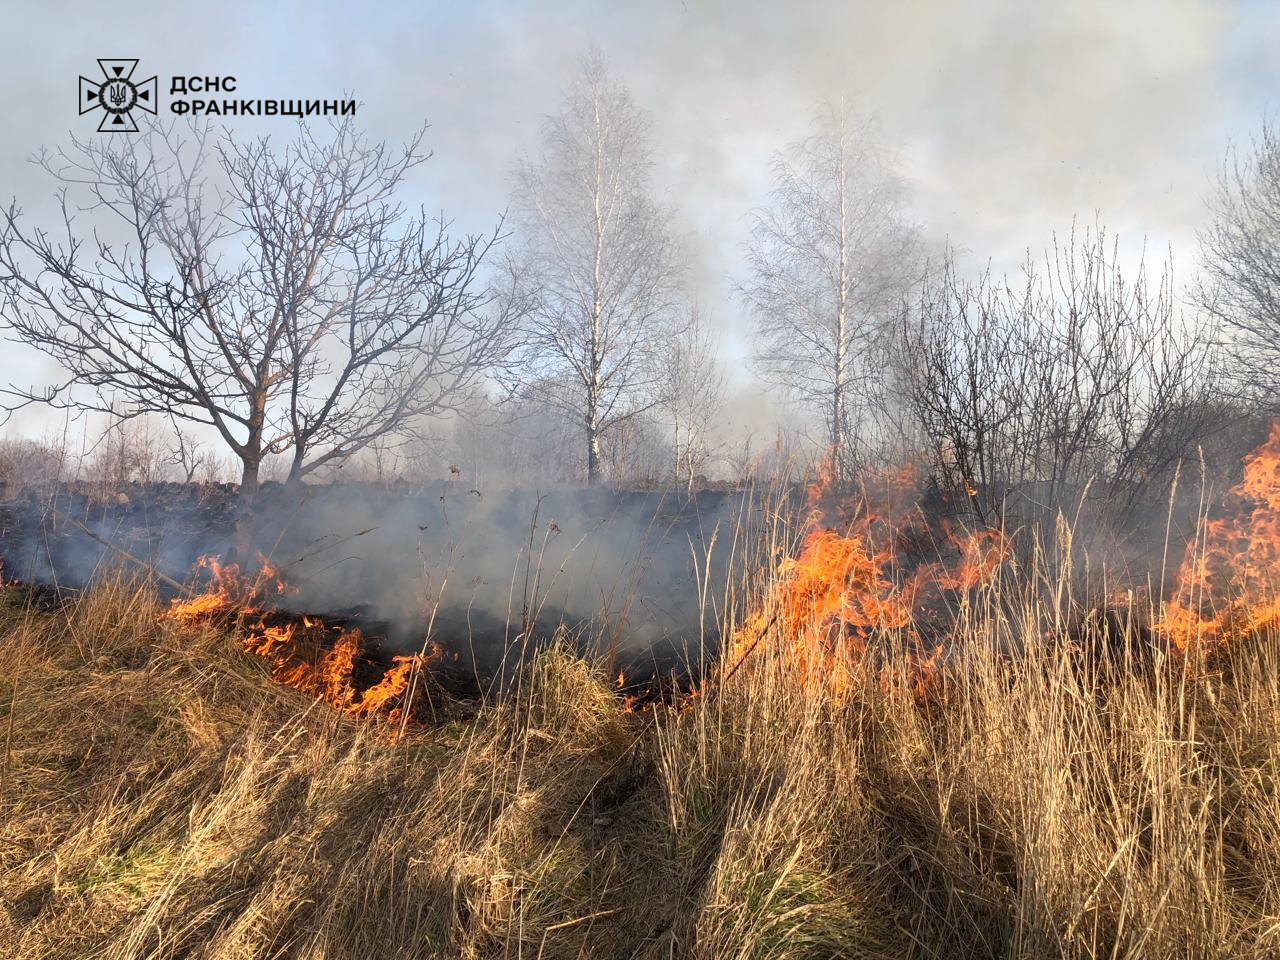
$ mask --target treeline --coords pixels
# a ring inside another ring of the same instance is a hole
[[[696,301],[673,211],[654,186],[650,118],[595,50],[584,57],[558,110],[544,118],[538,149],[517,161],[508,211],[483,234],[458,235],[450,221],[404,204],[407,178],[429,158],[421,131],[400,148],[368,138],[348,116],[279,144],[198,125],[157,125],[136,136],[76,141],[39,159],[60,190],[62,223],[32,226],[14,200],[0,218],[0,321],[7,335],[54,358],[64,376],[51,386],[11,384],[5,392],[9,412],[41,404],[106,426],[97,445],[8,440],[0,451],[0,476],[12,487],[94,476],[107,482],[235,480],[246,498],[266,479],[292,483],[340,478],[412,482],[454,477],[502,486],[576,482],[691,487],[773,476],[831,450],[844,476],[911,460],[934,488],[984,525],[1046,515],[1087,497],[1126,517],[1159,502],[1188,463],[1226,472],[1275,409],[1280,348],[1280,137],[1267,127],[1249,150],[1228,156],[1216,186],[1197,279],[1177,287],[1167,261],[1124,263],[1104,226],[1071,226],[1010,275],[971,265],[911,218],[910,189],[875,122],[833,103],[817,110],[810,134],[773,157],[771,189],[754,211],[734,303],[751,332],[754,377],[787,400],[780,426],[733,407],[719,330],[735,318],[712,318]]]

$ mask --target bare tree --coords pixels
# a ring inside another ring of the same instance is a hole
[[[774,158],[772,187],[767,205],[753,214],[752,237],[746,253],[751,276],[739,289],[756,322],[755,364],[759,374],[823,417],[830,444],[845,463],[854,456],[861,424],[885,401],[887,358],[896,307],[918,272],[918,235],[907,219],[903,184],[893,171],[892,160],[880,142],[876,123],[827,103],[818,113],[814,133]]]
[[[695,305],[684,328],[673,337],[660,361],[662,389],[659,404],[672,431],[672,478],[692,492],[696,475],[704,471],[711,454],[709,431],[721,413],[725,392],[725,374],[718,358],[718,340]]]
[[[164,479],[169,465],[162,428],[152,417],[124,418],[118,416],[107,419],[106,426],[93,449],[93,456],[90,466],[90,475],[101,488],[113,494],[132,483],[147,485],[157,483]]]
[[[175,421],[172,425],[173,443],[167,451],[167,463],[173,466],[185,484],[193,484],[197,476],[207,473],[213,458],[210,451],[182,430]]]
[[[602,474],[601,437],[626,419],[652,406],[655,400],[656,359],[668,340],[679,278],[666,213],[651,195],[647,118],[633,102],[627,90],[611,77],[601,53],[593,49],[585,56],[559,113],[545,119],[541,154],[518,165],[515,211],[521,247],[508,262],[521,303],[527,307],[528,339],[524,355],[530,379],[550,388],[544,399],[562,407],[582,428],[588,483],[598,483]]]
[[[21,437],[0,438],[0,497],[14,498],[21,492],[30,490],[48,491],[67,478],[67,451],[65,446],[47,438],[43,441]]]
[[[27,228],[15,201],[0,219],[0,287],[4,295],[3,325],[12,335],[52,356],[67,371],[64,381],[46,390],[10,388],[8,410],[34,402],[106,413],[121,419],[159,412],[180,422],[210,425],[241,463],[241,497],[253,496],[265,457],[285,454],[289,482],[345,460],[374,441],[404,436],[419,418],[449,408],[504,350],[505,317],[492,306],[476,272],[499,234],[450,239],[447,222],[405,208],[395,198],[407,175],[429,156],[420,149],[421,132],[400,149],[369,141],[347,120],[335,122],[322,140],[300,124],[298,138],[281,148],[263,138],[246,143],[194,126],[189,137],[161,125],[135,137],[84,141],[39,161],[61,184],[63,224],[56,232]]]
[[[1117,507],[1108,520],[1123,519],[1136,506],[1168,494],[1167,484],[1179,459],[1195,455],[1197,443],[1210,431],[1216,380],[1212,353],[1202,331],[1184,325],[1176,315],[1169,267],[1152,284],[1141,262],[1127,279],[1119,266],[1117,247],[1102,230],[1073,232],[1064,245],[1056,242],[1041,266],[1029,261],[1022,278],[961,277],[951,261],[925,286],[907,332],[906,354],[913,358],[912,405],[921,428],[933,448],[937,477],[984,524],[995,526],[1013,520],[1050,519],[1086,492]]]
[[[1244,390],[1265,398],[1272,406],[1280,402],[1280,192],[1280,131],[1268,122],[1253,143],[1252,153],[1242,158],[1233,150],[1222,166],[1211,202],[1213,222],[1201,235],[1201,259],[1205,277],[1199,291],[1201,304],[1232,334],[1229,345],[1234,362],[1232,370]]]
[[[637,489],[653,489],[659,487],[665,479],[665,465],[671,460],[670,443],[663,426],[649,413],[626,418],[602,437],[602,460],[615,484]]]

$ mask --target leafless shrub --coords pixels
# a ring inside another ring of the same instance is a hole
[[[1198,292],[1201,305],[1224,326],[1233,363],[1229,369],[1236,386],[1246,393],[1263,398],[1273,409],[1280,405],[1280,263],[1280,129],[1265,123],[1249,154],[1242,158],[1233,150],[1222,166],[1211,201],[1212,223],[1201,235],[1201,259],[1205,277]]]
[[[951,262],[926,287],[908,321],[906,354],[915,358],[909,396],[942,484],[987,524],[1051,517],[1085,495],[1113,504],[1111,520],[1119,520],[1135,507],[1164,497],[1177,463],[1196,454],[1197,444],[1215,428],[1216,368],[1204,333],[1176,316],[1168,267],[1151,283],[1142,264],[1128,280],[1121,272],[1116,247],[1102,230],[1073,232],[1063,244],[1056,243],[1040,266],[1030,262],[1020,280],[986,275],[964,280]]]
[[[26,491],[44,491],[51,488],[66,477],[67,465],[67,453],[65,447],[29,438],[0,438],[0,498],[15,496]]]
[[[196,482],[198,477],[207,476],[213,466],[215,458],[211,451],[184,434],[178,424],[173,424],[173,440],[167,452],[167,461],[176,471],[182,482],[189,484]]]
[[[629,417],[622,421],[604,437],[601,447],[602,460],[616,484],[635,487],[654,488],[661,486],[667,477],[667,465],[672,462],[672,445],[662,426],[650,414]]]

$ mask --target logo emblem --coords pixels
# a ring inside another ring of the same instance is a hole
[[[131,77],[138,63],[138,59],[98,59],[105,80],[98,82],[79,76],[79,111],[81,115],[101,107],[105,112],[97,132],[137,132],[138,128],[131,114],[135,107],[153,114],[157,113],[157,80],[155,76],[145,81],[133,82]]]

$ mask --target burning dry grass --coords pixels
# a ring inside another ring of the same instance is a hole
[[[6,957],[233,958],[519,957],[736,958],[1275,957],[1280,951],[1280,641],[1274,618],[1274,554],[1254,542],[1272,532],[1280,475],[1256,454],[1247,465],[1235,519],[1203,523],[1167,608],[1095,612],[1073,598],[1073,576],[1041,557],[1008,571],[1003,541],[944,530],[950,559],[907,565],[888,545],[917,537],[911,511],[874,515],[772,530],[764,553],[787,558],[755,584],[756,604],[736,631],[721,676],[678,704],[635,713],[617,693],[611,671],[556,644],[528,660],[503,692],[465,721],[427,723],[415,710],[413,685],[431,664],[407,657],[356,684],[359,634],[317,622],[272,621],[261,583],[216,571],[209,593],[165,607],[146,585],[110,577],[73,602],[39,611],[12,587],[0,626],[4,752],[0,781],[0,954]],[[927,605],[948,605],[945,657],[923,642],[937,636]],[[1280,430],[1260,453],[1280,449]]]
[[[0,955],[7,957],[833,957],[1264,957],[1280,953],[1280,637],[1268,630],[1250,635],[1191,670],[1158,652],[1105,670],[1078,650],[1118,649],[1094,622],[1071,647],[1037,628],[1051,617],[1029,596],[983,607],[1013,612],[970,616],[938,687],[922,698],[902,656],[833,697],[817,695],[799,660],[777,644],[762,644],[751,665],[680,710],[627,714],[604,671],[557,647],[533,659],[507,697],[471,721],[410,730],[399,744],[382,735],[387,720],[360,720],[268,680],[272,668],[223,627],[174,623],[145,587],[116,578],[55,611],[26,610],[13,590],[0,632],[0,731],[5,733],[0,819]],[[1010,658],[992,653],[997,640],[1021,651]]]
[[[431,668],[445,656],[438,644],[426,642],[418,653],[393,656],[374,680],[357,688],[356,675],[360,659],[367,653],[365,640],[359,628],[333,625],[318,617],[295,616],[284,619],[270,607],[290,591],[271,564],[262,559],[259,570],[253,575],[242,574],[237,564],[222,564],[216,557],[204,557],[197,566],[209,570],[209,582],[204,592],[173,600],[164,615],[169,621],[188,626],[212,623],[235,623],[243,628],[242,651],[263,658],[269,665],[273,682],[301,691],[351,716],[386,718],[398,738],[410,723],[420,723],[428,710],[434,720],[439,718],[428,695]],[[280,622],[268,622],[274,615]]]
[[[1187,545],[1174,592],[1161,626],[1180,650],[1194,653],[1206,647],[1231,643],[1235,637],[1264,628],[1274,628],[1280,620],[1280,601],[1276,580],[1280,567],[1280,421],[1273,426],[1268,440],[1244,459],[1242,479],[1227,493],[1228,509],[1225,515],[1205,518],[1194,540]]]

